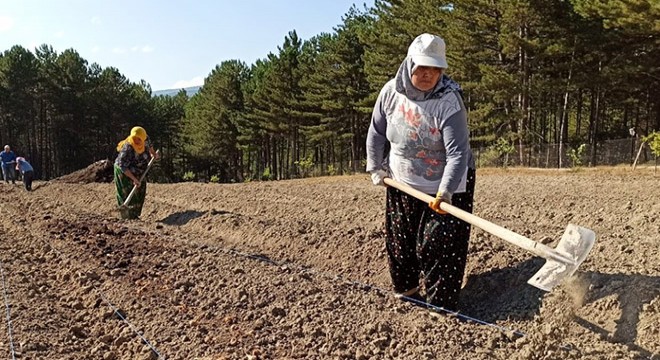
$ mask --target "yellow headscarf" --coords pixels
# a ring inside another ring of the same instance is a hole
[[[137,154],[142,154],[145,150],[145,143],[147,138],[147,134],[144,128],[137,126],[132,128],[129,136],[125,139],[118,143],[117,151],[121,151],[121,150],[125,143],[129,143]]]

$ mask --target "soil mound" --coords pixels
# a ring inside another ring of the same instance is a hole
[[[113,181],[113,162],[109,160],[105,159],[93,163],[85,168],[63,176],[57,178],[53,180],[54,182],[69,183],[109,183]]]

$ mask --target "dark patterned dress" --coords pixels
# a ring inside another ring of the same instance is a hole
[[[119,206],[123,205],[125,201],[128,197],[134,185],[129,177],[126,176],[123,171],[128,168],[139,180],[147,169],[151,156],[148,150],[150,145],[148,141],[145,144],[145,151],[141,154],[137,154],[133,148],[129,143],[124,144],[122,148],[119,152],[114,164],[114,180],[116,187],[116,197]],[[120,210],[122,219],[136,219],[140,216],[146,195],[147,182],[145,177],[141,183],[125,209]]]
[[[395,292],[402,293],[418,286],[421,276],[426,295],[426,303],[454,311],[458,308],[459,295],[467,259],[468,245],[471,225],[448,214],[442,215],[434,211],[425,203],[393,187],[387,187],[386,229],[388,241],[386,245],[391,276]],[[472,214],[476,171],[469,168],[467,177],[466,192],[453,194],[452,205]]]

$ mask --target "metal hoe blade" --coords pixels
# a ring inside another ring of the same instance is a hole
[[[546,262],[533,277],[528,280],[528,284],[545,291],[550,291],[564,280],[572,276],[585,259],[594,245],[596,236],[592,230],[569,223],[555,250],[556,253],[562,257],[561,262],[548,257]]]

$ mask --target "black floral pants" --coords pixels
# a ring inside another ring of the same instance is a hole
[[[427,302],[432,305],[455,311],[458,307],[459,295],[466,264],[471,225],[448,214],[442,215],[434,211],[425,203],[392,187],[388,187],[387,192],[386,226],[387,240],[386,244],[389,266],[394,289],[399,294],[420,286],[420,278],[422,278]],[[452,205],[472,213],[476,173],[474,169],[469,169],[465,193],[455,193],[452,198]]]

